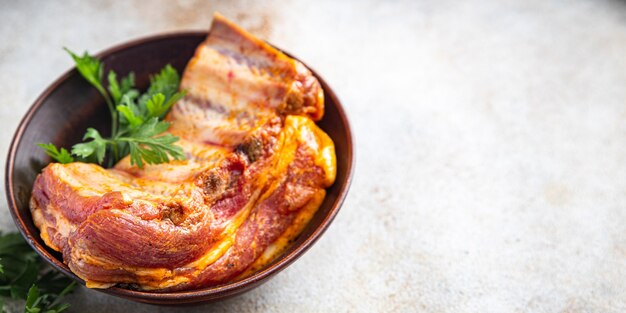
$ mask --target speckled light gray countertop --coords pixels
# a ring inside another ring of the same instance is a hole
[[[259,36],[295,54],[316,69],[334,87],[347,109],[356,137],[357,163],[352,189],[337,219],[320,241],[296,263],[264,285],[245,295],[219,303],[185,308],[159,307],[134,303],[82,288],[70,297],[71,312],[553,312],[626,312],[626,3],[619,1],[254,1],[20,1],[0,0],[0,152],[3,160],[17,123],[43,89],[73,65],[60,47],[96,52],[129,39],[170,31],[209,28],[213,10],[222,12]],[[3,192],[0,196],[0,230],[14,230]]]

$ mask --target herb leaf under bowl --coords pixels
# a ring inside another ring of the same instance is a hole
[[[71,279],[45,265],[36,253],[26,242],[19,233],[0,234],[0,312],[5,312],[4,303],[12,298],[12,301],[21,300],[25,301],[24,312],[33,313],[58,313],[67,309],[70,305],[62,302],[64,296],[70,293],[76,285]]]

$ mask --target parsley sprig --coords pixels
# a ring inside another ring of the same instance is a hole
[[[24,313],[57,313],[65,311],[70,305],[62,302],[64,296],[72,292],[76,284],[71,279],[43,264],[39,257],[26,242],[19,233],[9,233],[0,235],[0,312],[6,312],[4,305],[5,300],[11,299],[16,300],[20,299],[25,301]]]
[[[111,114],[111,136],[107,138],[103,137],[96,129],[89,127],[83,138],[84,142],[72,146],[71,152],[63,148],[59,149],[52,144],[37,144],[51,157],[59,163],[70,163],[76,160],[103,164],[107,155],[109,168],[126,155],[130,154],[131,165],[136,165],[141,168],[146,164],[156,164],[168,162],[172,159],[185,159],[182,149],[174,144],[179,138],[164,132],[169,128],[170,124],[161,120],[173,105],[184,96],[184,92],[178,92],[180,78],[177,72],[172,66],[168,65],[150,79],[151,83],[147,91],[141,95],[135,87],[135,78],[132,72],[118,81],[117,74],[112,70],[107,73],[107,88],[103,82],[104,63],[85,52],[81,57],[67,49],[65,49],[74,60],[78,71],[103,97]]]
[[[64,148],[57,149],[57,148],[54,144],[48,143],[50,144],[36,144],[40,147],[50,156],[54,159],[63,164],[73,162],[74,160],[70,153]]]

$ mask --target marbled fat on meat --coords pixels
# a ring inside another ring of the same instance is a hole
[[[111,169],[105,169],[92,163],[49,164],[35,180],[31,201],[31,210],[34,221],[47,245],[63,254],[64,261],[74,273],[85,280],[88,287],[104,288],[119,284],[129,284],[142,290],[173,291],[217,285],[249,274],[272,260],[299,234],[324,199],[325,189],[335,181],[335,155],[333,141],[313,123],[324,115],[323,91],[319,83],[306,67],[216,14],[208,37],[199,47],[185,70],[181,84],[188,94],[176,104],[166,118],[171,124],[169,132],[177,137],[188,159],[157,165],[148,165],[141,169],[130,165],[128,156]]]

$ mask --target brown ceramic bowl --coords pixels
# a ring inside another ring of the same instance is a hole
[[[59,146],[68,147],[80,140],[87,127],[94,127],[103,130],[107,129],[109,113],[100,95],[73,69],[56,80],[34,103],[20,123],[12,141],[8,155],[5,181],[7,197],[11,213],[19,230],[33,248],[51,265],[84,285],[84,281],[72,273],[64,263],[60,254],[47,247],[40,238],[38,229],[34,226],[29,209],[29,200],[33,183],[37,175],[50,160],[35,143],[53,143]],[[325,91],[326,109],[325,116],[319,124],[329,135],[336,145],[337,163],[337,180],[330,188],[322,205],[305,230],[286,252],[265,268],[246,278],[219,286],[181,292],[160,293],[137,291],[114,287],[100,291],[135,301],[157,304],[184,304],[213,301],[242,293],[260,285],[292,263],[313,245],[326,230],[337,213],[349,188],[354,160],[352,138],[347,118],[335,94],[319,75],[314,73],[321,83]],[[184,32],[150,37],[137,40],[114,47],[98,55],[106,65],[105,73],[112,69],[122,76],[131,71],[135,71],[137,86],[141,89],[147,88],[150,74],[155,73],[169,63],[181,73],[198,45],[206,36],[207,32]]]

